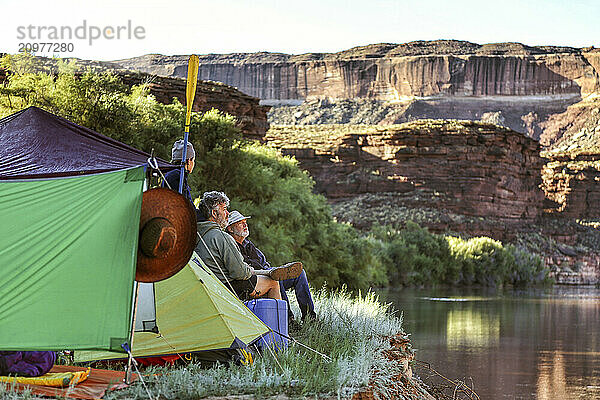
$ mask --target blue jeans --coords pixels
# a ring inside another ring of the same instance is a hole
[[[280,288],[282,299],[286,301],[288,305],[288,315],[290,319],[294,317],[289,305],[289,300],[285,291],[293,288],[300,308],[303,321],[308,316],[313,317],[317,316],[314,311],[314,305],[310,291],[307,278],[305,271],[302,271],[301,275],[296,278],[284,280],[280,281]]]

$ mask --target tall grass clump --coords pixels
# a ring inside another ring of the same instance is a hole
[[[26,389],[25,391],[16,391],[16,383],[0,383],[0,400],[40,400],[44,398],[39,397],[32,394],[30,389]]]
[[[401,318],[393,314],[388,305],[380,303],[374,293],[352,296],[344,288],[333,292],[322,290],[315,294],[314,299],[318,318],[304,324],[295,336],[297,340],[331,357],[330,362],[298,345],[291,344],[288,348],[277,353],[276,361],[270,352],[262,352],[251,366],[233,365],[219,365],[205,369],[194,363],[180,368],[159,367],[146,371],[146,381],[152,394],[161,398],[194,399],[211,396],[252,395],[257,398],[283,393],[292,396],[336,396],[347,398],[372,382],[383,394],[392,383],[391,377],[400,373],[400,364],[385,359],[383,351],[390,348],[389,336],[403,335]],[[107,393],[106,399],[146,398],[147,394],[140,384],[123,391]]]

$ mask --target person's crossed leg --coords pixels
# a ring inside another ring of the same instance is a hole
[[[263,297],[281,300],[282,298],[281,296],[280,283],[266,276],[257,276],[257,281],[254,290],[249,296],[252,298],[258,298]]]
[[[310,291],[307,277],[304,270],[298,277],[291,279],[287,279],[279,282],[280,284],[281,298],[290,304],[286,292],[287,290],[294,289],[297,301],[300,308],[302,321],[304,321],[308,318],[316,318],[316,314],[314,310],[314,305]],[[291,320],[293,317],[293,313],[288,309],[288,316]]]

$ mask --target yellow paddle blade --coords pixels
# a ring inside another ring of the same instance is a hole
[[[185,130],[189,133],[189,128],[191,117],[192,106],[194,101],[197,83],[198,75],[199,63],[199,59],[197,55],[191,55],[188,62],[187,86],[186,89],[186,106],[187,106]]]

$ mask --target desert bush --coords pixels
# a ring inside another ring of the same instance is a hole
[[[434,234],[412,222],[407,222],[403,229],[394,229],[390,227],[375,227],[372,232],[372,237],[379,242],[378,252],[388,267],[390,283],[394,285],[428,285],[433,284],[499,286],[508,284],[519,285],[530,283],[548,283],[548,270],[544,267],[540,257],[512,245],[504,245],[500,242],[486,237],[480,237],[465,239],[448,235]]]

